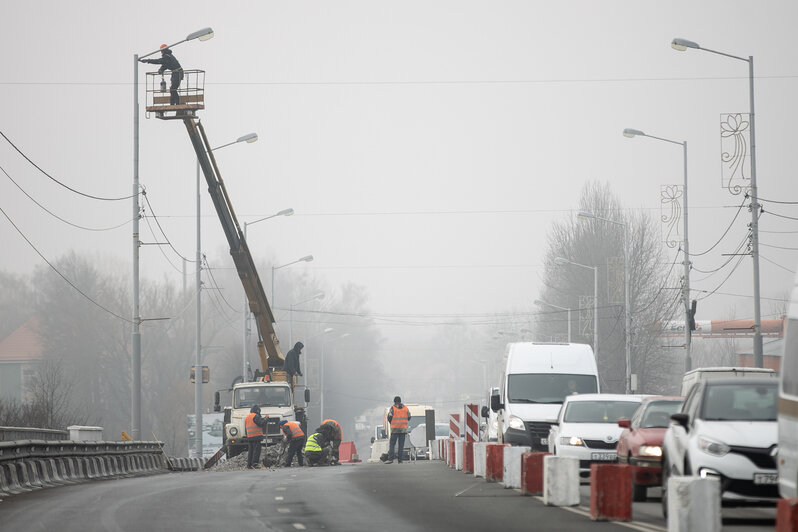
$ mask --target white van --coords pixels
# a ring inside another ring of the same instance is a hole
[[[707,367],[703,368],[697,368],[684,373],[680,395],[686,396],[692,386],[701,381],[713,379],[726,379],[734,377],[771,377],[776,378],[777,376],[774,370],[765,368],[741,367]]]
[[[585,344],[520,342],[508,344],[506,348],[506,363],[498,395],[491,396],[491,409],[498,414],[498,441],[504,443],[529,446],[535,451],[548,451],[548,437],[550,428],[566,396],[576,393],[600,393],[597,367],[592,348]]]
[[[784,350],[782,360],[778,408],[778,458],[779,490],[782,498],[793,498],[798,497],[798,275],[792,290],[791,299],[788,311],[786,329],[784,337]]]

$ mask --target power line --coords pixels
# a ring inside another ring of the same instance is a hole
[[[747,199],[747,195],[743,200],[743,201],[738,208],[732,220],[724,232],[721,236],[710,248],[703,252],[699,253],[689,253],[690,256],[699,256],[704,255],[708,253],[714,249],[725,237],[728,233],[731,228],[739,215]]]
[[[798,250],[798,248],[794,247],[787,247],[768,244],[760,242],[759,244],[766,247],[785,250]]]
[[[45,171],[34,162],[24,153],[0,130],[0,135],[25,159],[33,166],[43,174],[56,183],[65,188],[79,195],[92,199],[107,201],[118,201],[132,198],[135,195],[130,195],[123,197],[118,197],[112,198],[96,196],[81,192],[63,183],[55,178]]]
[[[781,265],[761,255],[761,253],[758,255],[763,259],[772,264],[786,271],[794,274],[796,273],[795,271]]]
[[[208,263],[207,258],[203,256],[203,259],[207,268],[205,270],[209,272],[210,279],[214,287],[218,292],[218,294],[221,298],[233,312],[241,315],[242,311],[232,306],[227,300],[224,296],[219,285],[216,280],[213,274],[213,270]]]
[[[758,202],[759,201],[763,201],[773,203],[781,204],[794,205],[798,205],[798,201],[783,201],[766,199],[761,197],[757,197]]]
[[[170,240],[163,229],[156,215],[148,198],[147,194],[146,189],[142,189],[142,193],[141,194],[148,206],[151,213],[152,213],[152,217],[155,221],[162,235],[166,240],[166,244],[183,260],[190,263],[195,263],[198,261],[188,259],[175,249]],[[155,238],[155,234],[153,231],[153,235]]]
[[[96,306],[107,313],[119,319],[128,323],[133,323],[133,321],[119,315],[100,304],[82,291],[50,262],[36,247],[26,236],[7,214],[0,206],[0,211],[14,228],[28,244],[48,265],[54,271],[68,284],[83,297]]]
[[[702,281],[707,279],[722,269],[732,261],[734,257],[738,255],[745,245],[749,239],[749,235],[746,235],[741,242],[730,255],[728,259],[722,264],[718,267],[714,269],[708,270],[702,270],[694,266],[690,268],[701,273],[710,274],[698,281]]]
[[[780,218],[798,221],[798,217],[793,217],[776,213],[772,211],[765,211],[769,214]]]
[[[702,300],[707,298],[714,294],[718,290],[722,287],[725,283],[737,269],[742,261],[742,259],[747,255],[741,255],[737,262],[728,274],[718,286],[714,289],[708,292],[702,297],[697,297],[696,300]]]

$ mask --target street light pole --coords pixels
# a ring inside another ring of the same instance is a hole
[[[631,393],[631,324],[630,301],[629,251],[629,224],[626,222],[621,222],[601,217],[589,212],[579,211],[578,216],[582,218],[594,219],[617,225],[624,227],[624,266],[625,288],[625,388],[625,394]]]
[[[309,262],[314,260],[313,255],[308,255],[301,258],[291,262],[278,266],[272,266],[272,277],[271,281],[272,289],[272,307],[276,309],[275,284],[275,271],[300,262]]]
[[[293,310],[296,306],[318,299],[320,300],[325,298],[325,292],[320,292],[307,299],[297,302],[291,304],[289,311],[289,344],[292,348],[294,344],[293,341]]]
[[[593,305],[594,309],[593,322],[594,343],[593,348],[595,358],[598,362],[598,347],[599,343],[598,320],[598,276],[597,278],[598,267],[594,266],[590,266],[579,263],[560,257],[555,257],[554,262],[558,264],[568,264],[584,268],[593,270],[594,278],[594,300]]]
[[[684,268],[683,277],[682,295],[683,299],[685,322],[684,340],[685,342],[685,372],[692,369],[691,347],[692,331],[690,327],[691,320],[690,287],[690,262],[688,230],[688,183],[687,160],[687,141],[680,142],[647,134],[639,130],[626,128],[622,134],[629,139],[638,136],[647,137],[665,142],[682,146],[683,154],[683,201],[684,205],[683,214],[683,249],[684,253],[683,268]]]
[[[139,280],[140,246],[139,224],[140,216],[139,191],[140,186],[139,175],[139,106],[138,91],[139,87],[138,76],[139,61],[161,50],[160,49],[141,56],[134,54],[133,94],[134,98],[133,111],[133,194],[133,296],[131,347],[132,351],[131,370],[131,435],[134,440],[140,440],[141,436],[141,342],[140,325],[142,320],[140,313],[140,284]],[[213,29],[207,27],[189,34],[186,38],[171,45],[172,48],[186,41],[197,39],[204,41],[214,37]]]
[[[547,302],[540,299],[537,299],[533,302],[538,305],[543,305],[558,309],[567,311],[568,323],[568,343],[571,343],[571,308],[558,306]]]
[[[243,318],[243,332],[242,365],[242,382],[247,382],[248,374],[248,370],[247,366],[248,360],[248,346],[250,334],[249,322],[251,314],[248,300],[245,293],[244,301]],[[271,215],[256,220],[252,222],[244,222],[243,235],[246,243],[247,238],[247,226],[279,216],[289,216],[294,214],[293,208],[288,208]]]
[[[764,365],[763,354],[763,342],[761,332],[760,279],[759,262],[759,239],[758,220],[760,208],[758,201],[758,195],[756,165],[755,118],[754,95],[754,59],[752,55],[745,58],[702,47],[696,43],[685,39],[674,38],[670,46],[677,51],[685,51],[688,47],[743,61],[748,63],[750,124],[751,177],[750,181],[751,215],[751,250],[753,265],[754,328],[753,346],[754,358],[754,366],[761,369]]]

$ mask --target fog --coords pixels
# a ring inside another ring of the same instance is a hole
[[[744,198],[721,187],[721,114],[748,112],[748,64],[699,50],[675,51],[669,45],[674,36],[690,39],[710,49],[755,60],[757,179],[762,199],[798,202],[798,188],[790,171],[795,138],[798,49],[793,25],[798,12],[795,2],[724,1],[649,3],[631,1],[518,2],[208,2],[66,3],[51,1],[4,3],[0,43],[5,51],[0,77],[0,130],[20,151],[0,137],[0,213],[1,270],[29,278],[34,270],[73,252],[132,280],[131,201],[102,201],[75,194],[40,172],[21,153],[61,183],[82,193],[106,198],[130,196],[133,170],[133,54],[145,55],[208,25],[216,31],[213,40],[182,43],[173,49],[184,68],[206,70],[206,110],[199,112],[212,145],[218,146],[255,131],[258,142],[229,146],[215,155],[240,222],[251,222],[290,207],[297,213],[249,226],[248,241],[270,299],[271,269],[312,253],[315,259],[278,269],[275,313],[284,347],[290,307],[319,288],[331,294],[307,313],[295,314],[294,338],[313,335],[343,316],[352,327],[366,327],[386,381],[371,394],[350,393],[365,408],[388,404],[397,393],[407,402],[434,402],[456,408],[488,385],[509,334],[532,328],[541,309],[531,303],[544,292],[545,258],[552,224],[575,217],[580,191],[587,182],[607,183],[628,214],[662,215],[661,186],[683,182],[681,147],[650,139],[622,137],[624,127],[689,145],[690,248],[695,253],[710,249],[729,226],[727,237],[710,252],[693,259],[694,267],[710,272],[724,263],[745,235],[752,216],[745,210],[733,219]],[[140,236],[146,244],[141,251],[141,278],[180,289],[194,285],[193,263],[182,264],[195,255],[195,157],[182,123],[144,117],[141,89],[140,178],[146,198]],[[798,261],[797,204],[765,202],[760,222],[762,316],[777,317]],[[753,318],[751,260],[746,257],[730,275],[733,264],[711,276],[694,271],[691,283],[696,296],[716,290],[699,304],[697,319]],[[202,186],[202,251],[223,280],[231,340],[240,342],[243,298],[210,197]],[[355,307],[344,308],[345,286],[357,286],[362,299]],[[442,375],[455,379],[450,388],[434,390]],[[461,363],[465,349],[469,358],[488,363]],[[153,65],[138,65],[140,80]],[[142,307],[143,317],[155,317],[154,309]],[[322,329],[303,330],[302,320]],[[207,302],[207,313],[223,313]],[[674,249],[663,252],[673,262]]]

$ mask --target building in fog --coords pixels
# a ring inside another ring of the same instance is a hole
[[[42,361],[43,355],[43,347],[38,331],[38,322],[37,318],[32,318],[8,336],[0,341],[0,400],[12,400],[23,401],[27,399],[26,395],[30,383]]]

